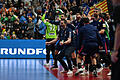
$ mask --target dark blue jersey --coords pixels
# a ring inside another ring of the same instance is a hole
[[[80,49],[81,45],[85,46],[91,43],[95,45],[102,45],[100,33],[99,35],[97,28],[95,26],[88,24],[82,27],[78,30],[78,46]]]
[[[68,28],[67,26],[65,29],[61,29],[59,32],[58,36],[60,40],[60,41],[64,41],[64,42],[68,40],[68,38],[69,38],[73,39],[72,36],[73,38],[73,34],[72,29]],[[66,45],[67,46],[71,46],[72,45],[72,41],[70,44]]]

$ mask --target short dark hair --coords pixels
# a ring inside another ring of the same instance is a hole
[[[99,15],[98,14],[94,14],[94,16],[96,19]]]
[[[62,20],[60,21],[64,21],[65,24],[67,24],[67,21],[66,20]]]
[[[83,18],[83,23],[89,23],[89,18]]]

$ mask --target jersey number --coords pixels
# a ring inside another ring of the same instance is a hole
[[[49,27],[50,29],[50,31],[54,31],[55,29],[55,25]]]

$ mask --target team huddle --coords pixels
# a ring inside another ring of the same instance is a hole
[[[64,13],[60,15],[58,20],[54,21],[51,21],[47,19],[45,19],[45,17],[48,11],[45,11],[44,15],[41,18],[41,19],[44,23],[46,26],[46,53],[47,51],[46,60],[46,64],[44,65],[48,66],[49,65],[50,57],[50,52],[52,52],[52,54],[54,62],[52,67],[50,68],[53,69],[57,69],[58,67],[58,60],[64,69],[64,70],[60,72],[62,73],[66,72],[69,76],[69,74],[73,74],[73,70],[77,68],[77,70],[75,74],[77,76],[78,74],[83,75],[89,75],[89,72],[92,72],[95,77],[97,77],[99,72],[102,71],[103,67],[104,66],[109,68],[110,69],[111,69],[110,52],[112,44],[110,45],[109,25],[108,22],[109,21],[111,20],[109,14],[106,13],[102,14],[94,14],[92,18],[90,18],[86,16],[79,13],[76,13],[76,19],[72,21],[70,19],[66,19],[66,15]],[[110,75],[111,75],[111,71],[107,74]],[[65,56],[65,60],[64,58]],[[66,63],[65,61],[66,59]]]

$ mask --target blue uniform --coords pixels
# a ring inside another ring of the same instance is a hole
[[[106,27],[103,27],[104,21],[102,18],[100,18],[96,21],[94,21],[91,23],[92,25],[97,27],[98,31],[102,30],[103,28],[105,31]],[[100,34],[102,39],[103,47],[103,49],[107,52],[105,47],[106,41],[105,36],[106,38],[106,34],[104,33],[105,34]]]
[[[101,37],[99,33],[98,32],[97,28],[95,26],[88,24],[84,26],[79,29],[78,32],[79,33],[78,36],[78,45],[80,50],[81,46],[83,46],[83,52],[88,53],[91,55],[93,55],[97,52],[98,48],[98,46],[102,44],[101,39]]]
[[[73,33],[71,28],[67,27],[66,29],[62,29],[62,27],[58,34],[59,40],[57,43],[56,48],[56,50],[61,51],[63,51],[65,55],[71,56],[72,52],[74,52],[73,41]],[[62,45],[59,44],[60,41],[64,41],[64,42],[68,40],[68,38],[71,38],[72,40],[70,44],[66,44]],[[72,47],[72,49],[70,50],[66,50],[70,47]],[[65,49],[65,53],[64,51]]]
[[[73,36],[71,35],[70,37],[70,34],[72,34],[72,30],[71,29],[67,27],[66,29],[62,29],[60,30],[58,35],[60,35],[58,37],[62,40],[66,41],[67,39],[68,38]]]
[[[65,71],[68,71],[69,69],[72,70],[72,64],[71,64],[71,54],[72,54],[72,52],[74,52],[74,48],[72,47],[72,42],[70,44],[65,44],[61,46],[60,44],[58,48],[60,50],[60,54],[58,54],[57,59],[61,64],[62,65]],[[58,34],[58,37],[60,41],[64,41],[64,42],[68,40],[68,38],[72,38],[72,30],[70,28],[67,27],[67,28],[63,29],[60,30],[59,34]],[[63,59],[65,56],[68,64],[68,66],[66,64]],[[69,66],[69,67],[68,67]]]

